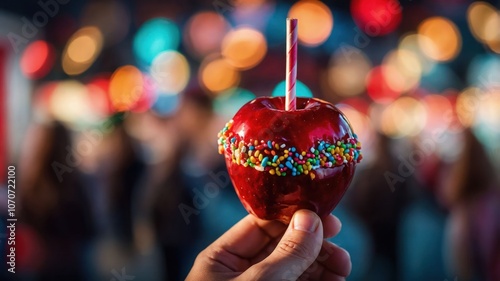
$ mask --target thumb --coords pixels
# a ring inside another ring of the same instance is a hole
[[[254,266],[262,280],[296,280],[315,260],[319,254],[323,240],[323,228],[321,220],[314,212],[307,210],[299,210],[294,215],[291,222],[279,243],[271,254],[265,259]]]

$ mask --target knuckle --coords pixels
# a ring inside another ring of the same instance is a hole
[[[299,259],[305,260],[309,260],[310,258],[310,252],[308,248],[294,239],[292,238],[285,238],[277,244],[277,251],[283,254],[288,256],[292,256]]]

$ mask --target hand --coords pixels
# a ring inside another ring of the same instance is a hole
[[[332,215],[329,216],[322,221],[315,213],[307,210],[299,210],[294,215],[289,226],[277,221],[263,221],[249,214],[199,254],[186,280],[192,281],[203,280],[338,280],[344,280],[351,270],[351,263],[349,254],[343,249],[323,239],[336,235],[340,231],[341,225],[340,221]]]

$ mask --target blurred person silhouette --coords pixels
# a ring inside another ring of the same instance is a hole
[[[398,160],[392,156],[391,146],[393,143],[390,138],[382,134],[378,134],[377,143],[375,147],[374,156],[375,161],[368,166],[358,172],[356,179],[349,191],[346,200],[346,206],[353,214],[357,216],[367,229],[373,245],[373,255],[370,262],[371,264],[367,274],[370,276],[370,280],[397,280],[399,265],[399,259],[397,249],[398,230],[402,212],[410,201],[411,197],[411,186],[413,182],[411,176],[401,183],[398,182],[395,189],[391,189],[391,184],[387,181],[386,174],[388,172],[398,171]]]
[[[188,228],[195,227],[192,221],[198,221],[200,225],[200,234],[198,239],[192,243],[189,263],[183,266],[184,276],[188,271],[197,254],[247,214],[237,197],[230,180],[223,157],[217,153],[217,134],[228,120],[216,114],[213,108],[213,97],[195,85],[184,92],[178,110],[173,118],[176,123],[181,140],[181,154],[178,162],[179,174],[190,197],[183,207],[188,206],[197,211],[190,212],[186,209],[178,213],[186,221],[190,221]]]
[[[84,248],[92,236],[94,231],[88,196],[79,180],[79,172],[73,168],[75,163],[68,163],[75,160],[76,147],[72,145],[69,131],[60,122],[49,122],[45,123],[33,123],[27,131],[19,162],[19,181],[18,188],[20,195],[20,205],[21,223],[32,229],[35,234],[34,240],[25,242],[34,247],[26,250],[28,255],[40,258],[40,268],[34,270],[34,280],[86,280],[83,265],[83,258]]]
[[[141,186],[141,192],[137,194],[139,201],[134,216],[136,245],[142,253],[150,253],[154,246],[158,246],[162,255],[162,262],[161,266],[164,272],[165,280],[182,280],[183,274],[182,269],[189,261],[187,253],[192,252],[193,243],[199,236],[199,221],[195,218],[191,218],[187,223],[183,218],[182,214],[179,209],[182,204],[191,204],[191,197],[188,189],[181,174],[179,162],[183,152],[182,145],[183,141],[173,117],[160,117],[151,112],[146,112],[129,119],[128,129],[141,143],[143,157],[145,161],[147,170]]]
[[[97,274],[108,276],[111,269],[124,267],[135,255],[134,242],[133,215],[133,207],[136,202],[135,195],[139,189],[140,181],[144,175],[144,164],[138,155],[136,144],[126,131],[123,123],[127,116],[123,113],[118,113],[109,118],[100,129],[96,129],[98,135],[92,146],[91,153],[89,153],[80,167],[85,174],[84,182],[87,189],[91,190],[93,215],[96,223],[97,235],[93,249],[91,261],[93,267],[97,268]],[[82,133],[80,138],[85,138],[86,133]]]
[[[105,226],[107,228],[105,231],[113,236],[126,247],[132,247],[133,241],[132,212],[134,201],[134,195],[137,191],[139,183],[144,171],[144,164],[138,155],[136,145],[133,140],[126,131],[122,122],[118,121],[110,133],[106,135],[103,141],[103,152],[99,170],[102,177],[101,179],[106,191],[108,221]]]
[[[408,281],[433,280],[443,280],[447,277],[454,279],[450,276],[446,276],[443,254],[442,250],[444,243],[443,237],[447,212],[439,203],[436,196],[439,189],[440,175],[446,164],[439,155],[438,143],[428,142],[433,140],[423,132],[419,138],[412,138],[411,149],[405,154],[407,161],[411,157],[414,171],[416,188],[413,189],[412,199],[401,215],[401,222],[398,233],[398,253],[400,261],[399,280]]]
[[[464,147],[457,160],[451,167],[449,174],[445,175],[445,179],[440,195],[443,204],[448,207],[450,212],[448,220],[446,237],[447,245],[447,258],[452,274],[460,280],[476,280],[495,281],[500,280],[500,193],[498,181],[498,175],[489,159],[484,147],[469,128],[464,133]]]

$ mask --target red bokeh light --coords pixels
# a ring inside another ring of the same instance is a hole
[[[20,65],[22,72],[29,78],[34,79],[38,79],[43,77],[48,74],[52,67],[54,63],[55,57],[55,52],[53,46],[43,40],[39,40],[34,42],[27,46],[23,53],[21,58]]]
[[[382,68],[383,67],[379,66],[372,69],[368,75],[367,80],[367,93],[375,102],[380,103],[389,103],[395,100],[401,93],[395,91],[390,88],[387,82],[384,77]]]
[[[402,9],[399,1],[395,0],[353,0],[351,3],[351,12],[356,23],[361,30],[363,32],[372,37],[385,35],[395,30],[401,22],[402,14]]]
[[[91,80],[87,85],[89,97],[92,102],[91,104],[98,113],[104,116],[110,116],[114,111],[113,105],[110,98],[109,93],[110,75],[101,75]]]
[[[131,108],[132,113],[133,112],[144,112],[150,109],[155,101],[156,101],[155,86],[154,82],[152,78],[146,75],[143,75],[144,83],[144,85],[140,95],[137,101],[135,102]]]

